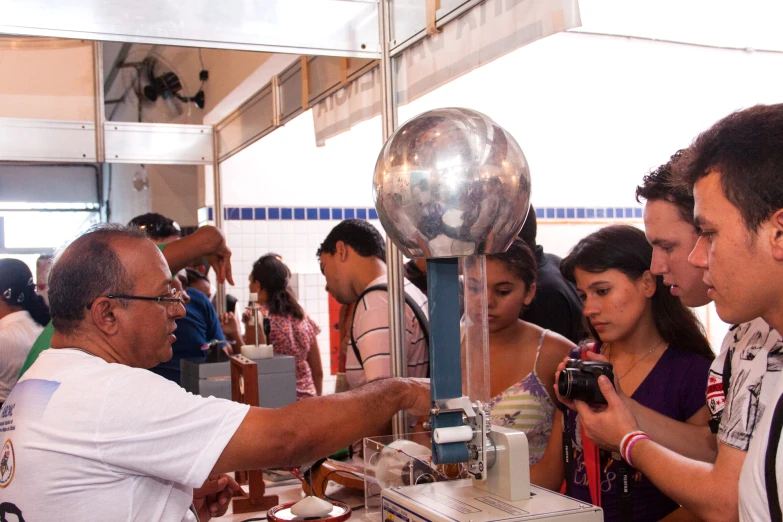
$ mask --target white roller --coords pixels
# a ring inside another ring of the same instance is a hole
[[[458,442],[467,442],[473,440],[473,431],[471,427],[462,425],[458,427],[438,428],[434,430],[433,436],[435,443],[442,444]]]

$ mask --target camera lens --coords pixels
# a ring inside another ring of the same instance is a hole
[[[591,373],[576,369],[566,368],[560,375],[558,382],[558,392],[562,397],[573,400],[578,400],[592,404],[607,404],[599,390],[596,376]]]
[[[566,368],[560,373],[558,381],[558,391],[559,395],[565,398],[571,398],[572,384],[573,375],[574,371],[570,368]]]

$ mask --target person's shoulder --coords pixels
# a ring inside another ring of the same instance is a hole
[[[569,354],[574,350],[578,348],[576,345],[564,336],[552,330],[547,330],[542,347],[542,350],[548,350],[563,353],[563,357]],[[539,326],[535,328],[541,329]]]
[[[111,378],[111,389],[116,393],[121,394],[126,393],[137,394],[140,390],[144,390],[146,394],[165,394],[167,398],[174,398],[178,396],[185,397],[191,395],[176,383],[158,375],[146,369],[133,367],[122,364],[107,364],[106,376]]]
[[[559,256],[546,252],[544,252],[543,257],[548,263],[552,263],[553,265],[559,269],[559,265],[562,260],[563,259]]]
[[[404,277],[404,290],[415,302],[421,306],[422,303],[426,303],[428,299],[426,294],[425,294],[408,279]]]
[[[186,291],[191,300],[195,300],[201,303],[207,303],[211,304],[208,297],[201,291],[194,288],[188,287]]]
[[[780,335],[765,321],[761,318],[757,318],[745,323],[732,325],[722,341],[722,350],[732,347],[735,347],[743,341],[758,341],[762,339],[767,339],[771,337],[775,340],[780,339]]]
[[[212,304],[208,297],[202,292],[198,290],[192,288],[188,288],[187,291],[188,295],[190,298],[190,302],[185,305],[186,309],[195,307],[199,309],[202,313],[208,313],[214,309]]]
[[[571,353],[578,348],[572,342],[560,334],[551,330],[548,330],[544,339],[539,356],[546,366],[547,362],[555,367],[566,357],[573,357]]]

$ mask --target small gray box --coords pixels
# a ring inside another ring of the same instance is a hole
[[[275,354],[272,358],[254,360],[258,368],[259,406],[269,408],[281,407],[296,401],[295,357]],[[230,362],[210,363],[199,364],[195,362],[182,359],[181,364],[181,385],[186,391],[206,397],[211,396],[231,400]]]

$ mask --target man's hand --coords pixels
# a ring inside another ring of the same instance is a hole
[[[233,340],[239,339],[239,326],[235,313],[227,312],[219,315],[219,321],[221,325],[221,328],[226,339]]]
[[[574,406],[581,419],[586,434],[595,444],[604,449],[619,453],[619,447],[623,437],[630,432],[638,430],[638,424],[630,409],[618,395],[608,378],[601,375],[598,379],[598,385],[600,390],[607,402],[607,406],[601,411],[594,410],[587,404],[581,401],[574,401]]]
[[[226,513],[229,503],[234,493],[240,489],[240,487],[235,480],[226,474],[212,474],[200,488],[194,489],[193,494],[193,503],[197,510],[200,522],[205,522],[209,520],[213,517],[220,517]]]
[[[406,404],[405,409],[409,414],[417,416],[429,416],[431,409],[430,379],[424,378],[408,378],[404,380],[410,388],[410,402]]]
[[[233,278],[231,265],[230,261],[232,253],[230,249],[224,243],[212,254],[207,256],[208,261],[215,271],[217,281],[219,284],[227,281],[231,285],[235,285]]]

